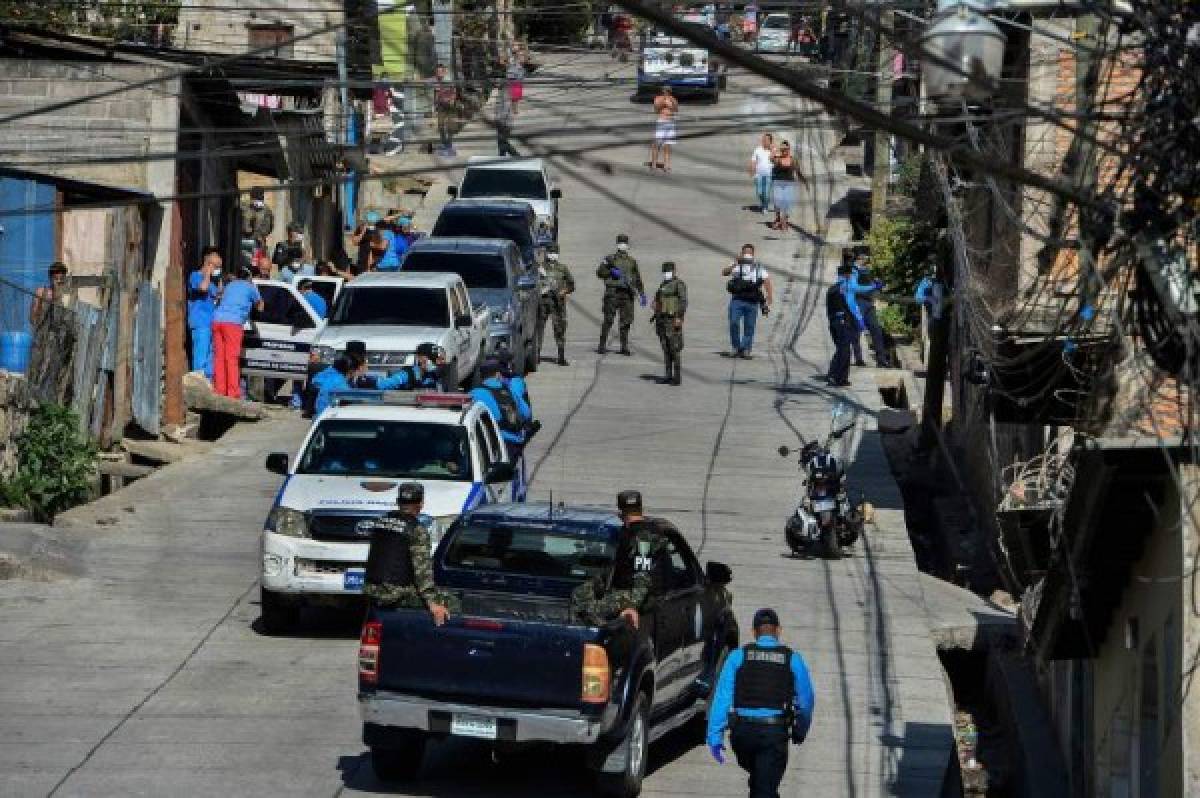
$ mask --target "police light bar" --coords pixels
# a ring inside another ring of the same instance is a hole
[[[352,389],[331,392],[330,397],[332,406],[369,405],[377,405],[419,407],[463,408],[470,404],[472,399],[469,395],[456,393],[420,392],[368,389]]]

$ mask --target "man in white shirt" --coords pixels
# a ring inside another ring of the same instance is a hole
[[[760,211],[764,215],[768,213],[769,209],[772,185],[772,178],[773,136],[769,133],[763,133],[760,144],[752,154],[750,165],[750,173],[754,179],[755,189]]]
[[[766,316],[773,301],[773,287],[769,275],[755,257],[753,244],[744,244],[739,259],[722,269],[722,275],[730,278],[726,287],[730,295],[728,313],[730,329],[731,351],[729,356],[751,359],[753,341],[759,310]]]

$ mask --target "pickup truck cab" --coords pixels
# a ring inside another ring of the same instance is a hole
[[[376,774],[385,781],[415,777],[426,739],[451,735],[481,738],[501,745],[535,742],[584,745],[601,793],[631,798],[639,792],[651,742],[703,713],[723,655],[738,644],[738,631],[725,585],[731,580],[728,567],[715,562],[702,569],[681,533],[669,526],[662,590],[635,629],[620,618],[599,627],[578,622],[570,605],[572,591],[581,581],[599,575],[609,578],[621,524],[609,511],[539,504],[495,504],[464,513],[444,535],[434,555],[435,578],[441,589],[457,593],[463,609],[438,628],[424,610],[369,608],[362,634],[359,658],[359,704]]]
[[[359,391],[349,392],[315,421],[293,461],[284,452],[268,455],[266,468],[285,477],[262,532],[261,614],[267,632],[283,632],[294,626],[305,603],[342,604],[359,597],[369,544],[358,523],[394,510],[396,487],[402,481],[418,481],[425,487],[425,513],[432,517],[435,539],[463,512],[489,502],[523,501],[524,495],[514,495],[514,470],[490,412],[464,394]]]
[[[422,342],[433,342],[445,351],[448,365],[445,382],[447,388],[476,383],[488,336],[490,312],[486,306],[473,304],[462,278],[452,273],[371,272],[357,277],[343,288],[330,312],[329,319],[313,343],[314,355],[312,369],[322,369],[343,351],[348,341],[359,340],[366,344],[369,368],[373,371],[388,373],[415,362],[415,351]]]
[[[651,30],[644,34],[641,50],[641,58],[638,67],[636,97],[647,97],[658,92],[665,85],[670,86],[676,95],[695,94],[706,96],[712,103],[718,103],[723,80],[719,64],[705,48],[695,46],[688,40],[660,30]]]
[[[518,200],[529,204],[535,213],[538,236],[543,241],[557,241],[559,225],[558,201],[561,197],[561,190],[555,187],[551,181],[543,158],[472,156],[468,160],[462,181],[458,186],[449,186],[447,190],[450,195],[462,199],[507,199]]]
[[[416,241],[406,253],[401,264],[401,270],[409,273],[426,272],[454,272],[463,278],[473,303],[486,305],[491,313],[486,351],[491,354],[504,349],[513,354],[513,368],[520,374],[536,371],[540,348],[537,340],[539,301],[537,273],[527,270],[516,244],[504,239],[447,238],[433,237]]]
[[[527,269],[534,270],[540,265],[544,252],[544,246],[552,240],[548,233],[538,231],[536,216],[532,208],[526,203],[515,200],[473,200],[462,199],[452,201],[443,206],[430,235],[437,237],[462,237],[511,240],[519,248]]]

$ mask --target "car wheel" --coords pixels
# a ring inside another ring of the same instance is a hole
[[[649,751],[649,727],[646,694],[639,692],[635,703],[629,728],[624,739],[619,743],[619,747],[625,747],[625,766],[623,771],[618,773],[597,773],[597,793],[606,798],[636,798],[640,793],[646,770]]]
[[[419,774],[424,755],[425,743],[424,737],[415,737],[411,741],[399,747],[387,747],[371,746],[372,769],[379,780],[386,782],[401,782],[415,780]]]
[[[297,602],[290,601],[280,594],[260,587],[260,618],[263,631],[269,635],[280,635],[289,633],[295,629],[299,622],[301,607]]]

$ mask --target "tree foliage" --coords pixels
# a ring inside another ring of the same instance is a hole
[[[43,404],[34,409],[24,431],[16,437],[17,469],[14,477],[0,485],[0,496],[7,505],[26,508],[38,521],[51,521],[58,513],[88,499],[96,472],[96,446],[80,434],[78,416],[68,408],[53,404]]]
[[[8,24],[63,33],[95,36],[120,41],[161,43],[164,38],[169,36],[169,28],[177,23],[181,0],[37,0],[0,0],[0,18]]]

